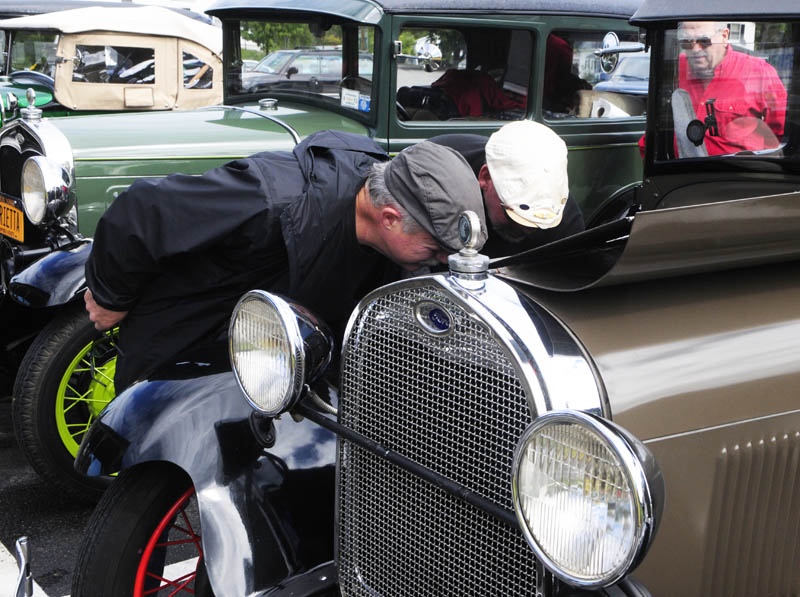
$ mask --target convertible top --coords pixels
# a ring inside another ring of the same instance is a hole
[[[202,45],[218,55],[222,53],[222,37],[221,28],[200,21],[170,9],[157,6],[142,5],[114,7],[93,6],[0,20],[0,29],[33,30],[54,30],[69,34],[96,31],[108,31],[135,34],[144,34],[183,38]]]
[[[331,14],[366,23],[377,23],[382,14],[412,12],[416,14],[459,13],[463,12],[492,14],[515,13],[568,14],[623,17],[629,18],[640,4],[639,0],[435,0],[218,0],[206,9],[207,14],[223,17],[226,11],[256,12],[261,11],[289,11]]]
[[[800,6],[796,0],[771,0],[767,2],[756,2],[752,0],[704,0],[700,2],[693,0],[671,0],[667,2],[660,0],[644,0],[630,21],[635,24],[665,20],[689,20],[694,19],[723,20],[730,18],[738,21],[759,18],[784,18],[798,15]]]

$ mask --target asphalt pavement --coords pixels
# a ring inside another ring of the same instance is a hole
[[[32,570],[37,586],[33,594],[37,597],[60,597],[69,594],[74,566],[82,534],[92,510],[91,504],[78,504],[60,495],[34,472],[17,446],[11,425],[11,398],[0,398],[0,545],[0,597],[12,596],[13,580],[16,576],[13,554],[16,538],[26,534],[30,541]]]

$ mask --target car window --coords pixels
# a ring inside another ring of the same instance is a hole
[[[453,29],[405,27],[399,32],[403,50],[397,58],[396,90],[402,119],[418,121],[434,121],[460,119],[507,120],[521,118],[525,115],[530,77],[533,38],[530,32],[506,29],[476,28]]]
[[[341,75],[342,61],[341,56],[330,56],[324,55],[319,58],[319,70],[321,74],[328,75]],[[362,73],[363,71],[360,64],[359,69]]]
[[[320,68],[320,55],[308,54],[306,55],[298,55],[293,62],[289,65],[289,69],[293,68],[297,69],[297,74],[302,75],[319,75],[321,71]],[[341,58],[338,63],[341,67]]]
[[[296,97],[315,97],[321,101],[335,103],[346,109],[364,113],[371,113],[372,85],[375,43],[375,28],[370,26],[358,26],[351,22],[339,24],[315,21],[303,22],[281,22],[267,20],[263,21],[240,21],[240,37],[242,48],[242,59],[259,59],[258,65],[250,71],[243,71],[237,62],[226,70],[225,81],[227,97],[273,94],[285,94]]]
[[[276,74],[282,71],[285,66],[293,56],[293,53],[276,51],[266,56],[257,63],[251,70],[256,72]]]
[[[141,47],[82,45],[76,45],[76,52],[77,63],[73,68],[72,81],[82,83],[137,84],[155,84],[155,52],[153,48]]]
[[[40,72],[52,77],[54,73],[55,57],[58,38],[58,34],[53,32],[29,31],[16,31],[13,36],[11,47],[10,64],[10,71],[29,70]]]
[[[191,89],[208,89],[212,87],[213,77],[213,67],[199,58],[188,52],[182,51],[183,79],[184,88]]]
[[[799,124],[797,115],[788,106],[800,48],[797,24],[782,22],[684,22],[665,32],[665,55],[658,92],[659,104],[665,111],[657,121],[657,159],[669,159],[768,156],[776,158],[789,157],[794,152],[793,145],[788,143],[787,133]]]
[[[633,49],[639,41],[637,32],[625,32],[558,30],[552,32],[547,39],[542,104],[544,119],[551,120],[581,118],[621,118],[640,117],[645,113],[649,76],[649,54],[621,52],[605,62],[595,53],[603,48],[604,41],[610,34],[620,47]]]

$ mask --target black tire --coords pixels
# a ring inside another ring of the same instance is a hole
[[[37,473],[63,493],[79,501],[97,501],[110,482],[110,477],[87,477],[74,469],[74,458],[59,435],[56,413],[57,398],[59,385],[73,359],[90,343],[107,337],[95,330],[81,302],[67,309],[44,327],[26,353],[20,365],[13,391],[12,419],[17,442],[30,463]],[[81,416],[81,420],[90,421],[93,415],[81,404],[79,408],[71,410],[69,416]],[[78,447],[82,434],[75,434],[73,450]]]
[[[124,471],[105,493],[92,514],[79,549],[71,593],[73,597],[84,597],[138,595],[134,591],[137,573],[150,541],[175,540],[175,535],[154,537],[156,530],[172,507],[186,499],[189,523],[179,514],[179,525],[197,530],[199,542],[199,523],[196,506],[186,494],[193,487],[187,475],[174,465],[166,463],[146,463]],[[156,549],[147,563],[147,571],[162,575],[164,562],[170,564],[196,549],[197,544],[170,545],[169,550],[184,550],[177,554]],[[193,583],[187,587],[196,590],[195,594],[212,595],[207,585],[202,588]],[[198,583],[204,579],[201,557],[197,562]],[[162,596],[175,589],[165,587],[163,591],[148,594]],[[148,591],[156,587],[151,584],[143,588]]]

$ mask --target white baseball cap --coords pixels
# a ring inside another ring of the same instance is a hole
[[[533,121],[524,120],[508,123],[490,136],[485,148],[486,162],[493,184],[509,218],[521,225],[546,229],[554,227],[560,223],[569,192],[567,166],[567,147],[563,140],[548,127]]]

